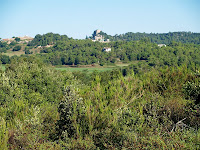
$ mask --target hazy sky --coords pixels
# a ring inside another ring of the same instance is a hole
[[[9,38],[13,36],[21,36],[28,35],[33,37],[37,34],[43,34],[50,32],[69,35],[69,37],[78,38],[84,38],[91,35],[95,29],[99,29],[111,35],[120,34],[128,32],[164,33],[178,31],[183,31],[200,32],[200,0],[0,0],[0,38]]]

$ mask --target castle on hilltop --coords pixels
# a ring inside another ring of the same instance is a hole
[[[105,41],[103,35],[100,34],[102,31],[98,29],[94,31],[91,38],[93,42],[94,41],[95,43],[95,41],[104,42],[109,42],[109,39],[108,39]]]

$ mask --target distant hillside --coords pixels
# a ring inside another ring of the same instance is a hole
[[[38,34],[35,36],[33,40],[28,43],[28,46],[44,46],[56,44],[57,41],[67,41],[69,38],[65,35],[61,35],[52,33],[48,33],[43,35]]]
[[[149,40],[151,42],[159,44],[170,44],[172,41],[184,43],[189,43],[200,44],[200,33],[184,32],[178,32],[160,33],[134,33],[130,32],[123,34],[117,35],[117,34],[113,36],[107,34],[103,32],[100,32],[100,35],[103,35],[104,39],[110,39],[110,41],[135,41],[140,40],[145,38]]]

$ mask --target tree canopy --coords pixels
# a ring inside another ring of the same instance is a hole
[[[110,39],[110,41],[137,41],[146,38],[150,41],[154,43],[161,44],[170,44],[172,41],[184,43],[189,43],[200,44],[200,33],[184,32],[178,32],[160,33],[142,33],[136,32],[138,33],[128,32],[124,34],[121,34],[117,35],[117,34],[113,36],[107,34],[103,32],[100,32],[101,35],[103,35],[105,40],[108,39]]]

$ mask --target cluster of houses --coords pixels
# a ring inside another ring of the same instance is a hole
[[[94,42],[96,42],[97,41],[102,43],[106,43],[110,42],[108,38],[105,42],[103,35],[99,34],[101,33],[101,30],[97,30],[99,29],[95,30],[93,34],[92,33],[92,38],[90,39]],[[107,52],[111,52],[111,48],[109,47],[104,47],[102,50],[102,51]]]
[[[105,40],[104,39],[103,35],[99,34],[101,33],[101,30],[97,29],[97,31],[96,29],[92,35],[92,41],[94,42],[98,41],[102,43],[106,43],[110,42],[109,39]]]
[[[99,34],[101,33],[101,30],[97,29],[97,31],[96,29],[92,35],[91,40],[94,42],[98,41],[102,43],[106,43],[110,42],[108,38],[105,42],[103,35]],[[105,52],[110,52],[111,50],[111,48],[109,47],[105,47],[101,50]],[[166,45],[164,44],[158,44],[158,47],[166,47]]]

